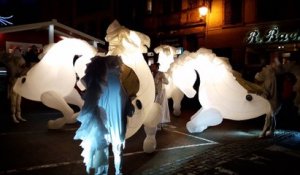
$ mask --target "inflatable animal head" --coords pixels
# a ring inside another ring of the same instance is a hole
[[[174,61],[174,56],[176,51],[175,47],[174,47],[167,45],[161,45],[157,47],[154,50],[155,53],[159,54],[158,59],[158,63],[160,64],[159,69],[160,72],[167,72],[170,67],[171,63],[175,62]]]
[[[189,98],[191,98],[195,96],[196,92],[193,86],[197,78],[197,75],[194,69],[189,62],[191,59],[190,54],[191,53],[187,51],[183,51],[185,52],[177,58],[171,65],[170,71],[168,72],[171,76],[174,84]]]

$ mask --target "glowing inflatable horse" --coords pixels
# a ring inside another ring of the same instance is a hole
[[[198,92],[199,101],[202,107],[202,108],[193,115],[187,125],[187,129],[191,132],[201,132],[209,126],[217,125],[221,123],[223,118],[233,120],[245,120],[255,118],[265,114],[270,117],[272,110],[269,101],[259,95],[248,93],[244,87],[240,85],[232,73],[232,69],[227,59],[222,57],[217,57],[211,50],[200,48],[197,52],[193,53],[185,52],[182,56],[183,65],[178,65],[177,71],[173,73],[173,79],[180,89],[189,97],[193,97],[196,93],[192,85],[196,79],[196,75],[192,70],[196,70],[200,78],[200,84]],[[187,79],[188,77],[192,79]]]
[[[169,70],[170,66],[174,61],[174,57],[176,49],[174,47],[167,45],[161,45],[157,47],[154,50],[155,53],[159,54],[158,57],[159,69],[160,72],[167,72]]]
[[[174,64],[176,64],[178,59],[174,60],[174,57],[176,49],[174,47],[167,45],[161,45],[157,47],[154,50],[155,53],[159,54],[158,58],[158,62],[160,65],[159,69],[161,70],[159,71],[165,72],[165,75],[168,80],[168,84],[165,85],[166,93],[166,95],[168,99],[172,99],[173,103],[173,114],[178,117],[181,113],[181,102],[184,96],[184,94],[173,82],[172,75]]]
[[[159,111],[159,104],[154,103],[155,94],[155,90],[153,77],[149,68],[144,58],[142,53],[145,53],[150,44],[150,40],[148,36],[138,32],[130,30],[122,26],[115,20],[107,29],[107,35],[105,39],[109,42],[109,55],[116,55],[120,56],[124,64],[133,69],[137,76],[140,84],[136,97],[132,102],[135,108],[135,112],[133,116],[128,118],[127,129],[126,134],[126,138],[130,137],[139,130],[142,125],[144,125],[146,136],[143,147],[145,152],[153,152],[156,147],[156,141],[155,137],[156,131],[157,126],[161,119],[162,118],[155,117]]]
[[[184,93],[174,84],[172,75],[174,70],[175,72],[176,70],[176,64],[180,64],[181,60],[178,58],[174,60],[174,57],[176,49],[174,47],[167,45],[162,45],[155,48],[154,51],[159,54],[158,63],[159,61],[161,71],[165,72],[165,75],[168,80],[168,84],[166,86],[165,84],[166,94],[168,99],[172,99],[173,103],[173,115],[178,116],[181,114],[181,102],[184,96]]]
[[[67,123],[72,123],[76,122],[76,118],[78,113],[74,113],[73,109],[68,104],[74,104],[81,108],[84,103],[75,87],[76,80],[76,74],[73,63],[76,56],[79,56],[81,60],[88,60],[94,56],[97,52],[96,48],[95,48],[85,41],[78,39],[65,38],[50,47],[40,62],[36,64],[29,70],[25,76],[18,78],[14,87],[14,91],[23,97],[29,99],[29,100],[40,101],[45,105],[49,107],[60,111],[63,115],[63,117],[48,122],[48,128],[53,129],[57,129],[63,127]]]

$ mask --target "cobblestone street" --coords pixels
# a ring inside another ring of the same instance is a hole
[[[124,152],[123,174],[159,174],[163,175],[168,174],[188,175],[197,174],[259,174],[263,173],[280,174],[295,174],[297,168],[300,162],[300,135],[297,128],[297,122],[293,122],[293,127],[287,122],[280,121],[281,123],[276,131],[275,136],[270,138],[259,139],[258,137],[265,118],[261,117],[247,121],[237,121],[225,120],[219,125],[209,128],[201,133],[189,133],[185,126],[190,117],[195,111],[195,109],[183,108],[182,115],[178,117],[171,116],[171,122],[159,130],[156,135],[157,143],[157,148],[155,152],[149,154],[143,152],[143,141],[146,136],[142,127],[134,136],[126,140],[126,146]],[[78,123],[64,126],[64,128],[57,130],[47,130],[47,120],[61,117],[59,113],[46,107],[39,103],[32,102],[24,100],[24,104],[23,116],[28,121],[17,124],[13,123],[7,112],[1,112],[2,121],[0,124],[0,138],[1,142],[0,149],[0,175],[74,175],[81,175],[86,174],[83,159],[80,154],[82,150],[78,142],[73,139],[75,132],[79,126]],[[111,152],[110,161],[109,174],[114,174],[113,159]]]
[[[278,172],[289,174],[296,174],[297,165],[300,161],[300,134],[296,132],[279,130],[276,133],[274,138],[260,139],[251,139],[243,141],[221,145],[203,152],[195,152],[195,155],[189,156],[174,162],[169,163],[156,168],[145,171],[143,174],[159,174],[163,175],[168,174],[190,174],[188,175],[197,174],[257,174],[265,172],[265,173],[278,174]],[[257,155],[260,152],[264,152],[284,143],[284,142],[291,143],[298,143],[290,147],[290,151],[298,147],[295,154],[288,156],[294,158],[289,160],[289,164],[287,164],[286,159],[278,160],[279,167],[272,167],[275,165],[270,165],[270,159],[275,157],[274,155],[261,157]],[[255,159],[268,159],[269,162],[262,163],[266,166],[258,168],[258,165],[254,165]],[[253,169],[249,169],[252,165]],[[244,167],[240,166],[244,164]],[[294,167],[290,166],[294,164]]]

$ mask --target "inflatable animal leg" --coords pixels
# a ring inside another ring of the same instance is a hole
[[[157,145],[156,142],[156,137],[155,139],[156,134],[157,126],[153,127],[150,127],[144,126],[145,134],[146,132],[146,137],[143,143],[143,148],[144,152],[149,153],[151,153],[155,151]]]
[[[78,106],[80,109],[81,110],[84,103],[84,102],[81,97],[77,90],[76,89],[72,89],[74,90],[66,97],[65,98],[65,99],[68,104],[72,104]],[[69,123],[74,123],[78,120],[75,119],[78,117],[80,111],[75,113],[74,113],[72,117],[66,122]]]
[[[205,109],[201,108],[191,117],[191,120],[186,124],[187,130],[191,133],[202,132],[206,129],[211,126],[215,126],[220,124],[223,120],[223,119],[219,111],[213,108],[209,108]]]
[[[144,152],[148,153],[152,153],[156,148],[156,137],[155,139],[158,124],[159,124],[162,119],[162,109],[161,105],[157,103],[153,103],[151,110],[152,111],[147,114],[152,116],[148,116],[147,119],[144,124],[144,128],[146,135],[146,137],[143,143],[143,148]]]
[[[59,118],[55,120],[49,120],[48,123],[48,128],[51,129],[58,129],[63,127],[67,122],[72,120],[72,117],[74,113],[73,109],[69,106],[63,97],[57,93],[53,91],[47,91],[41,95],[41,102],[45,105],[49,107],[60,111],[61,113],[62,111],[63,117],[61,118]]]
[[[184,92],[183,94],[179,89],[176,89],[172,96],[173,104],[173,115],[178,116],[180,116],[181,112],[181,102],[184,96]]]
[[[145,126],[150,127],[155,127],[159,124],[162,119],[162,108],[160,104],[155,102],[152,106],[150,111],[148,115],[149,115],[144,123]]]

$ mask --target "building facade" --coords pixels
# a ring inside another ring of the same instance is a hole
[[[14,15],[14,23],[15,25],[46,21],[56,19],[60,22],[97,38],[104,39],[108,25],[116,19],[123,25],[131,29],[146,33],[151,39],[151,46],[150,51],[157,46],[161,44],[167,44],[183,49],[181,50],[196,51],[201,47],[205,47],[213,50],[217,55],[228,57],[230,62],[235,70],[242,71],[246,76],[250,72],[258,71],[264,64],[270,62],[276,57],[282,59],[285,57],[296,57],[293,55],[299,55],[299,46],[300,14],[298,9],[300,6],[300,0],[185,0],[91,0],[87,1],[83,0],[68,0],[64,1],[56,0],[33,0],[11,1],[0,1],[0,8],[2,16]],[[198,10],[201,5],[207,6],[209,10],[207,16],[200,16]],[[253,72],[248,76],[251,78]]]
[[[217,55],[228,57],[234,69],[243,73],[247,79],[253,78],[254,72],[259,70],[264,64],[272,61],[275,57],[279,57],[280,61],[284,57],[292,57],[299,55],[300,39],[300,13],[297,12],[300,5],[300,1],[294,0],[288,0],[284,1],[278,0],[147,0],[148,6],[145,17],[142,22],[144,27],[143,29],[151,38],[155,45],[164,44],[170,44],[176,47],[182,47],[186,50],[195,51],[201,47],[205,47],[213,50]],[[204,3],[208,7],[209,11],[205,17],[199,17],[198,8]]]

